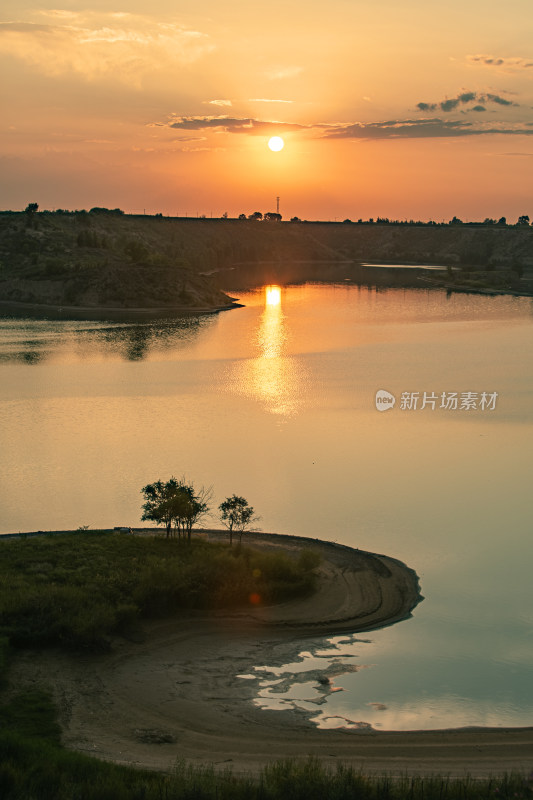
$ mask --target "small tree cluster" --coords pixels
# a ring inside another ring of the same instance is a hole
[[[243,212],[239,215],[238,219],[242,220],[261,221],[261,220],[268,221],[282,221],[282,215],[277,212],[265,212],[265,214],[259,211],[255,211],[247,216]]]
[[[145,498],[145,502],[142,507],[143,511],[142,520],[148,520],[165,525],[167,538],[171,536],[173,523],[179,537],[187,535],[187,539],[190,543],[192,528],[209,510],[208,502],[211,498],[212,490],[201,487],[197,492],[192,484],[188,484],[184,478],[178,480],[173,476],[166,482],[159,480],[144,487],[141,491]]]
[[[171,537],[173,529],[177,532],[179,537],[184,536],[190,543],[193,526],[210,511],[209,504],[212,497],[212,487],[197,489],[184,478],[178,479],[171,477],[167,482],[159,480],[144,487],[141,491],[144,497],[142,520],[154,522],[158,525],[165,525],[167,538]],[[233,541],[233,533],[237,533],[241,544],[242,536],[252,523],[260,519],[245,498],[233,494],[218,506],[220,519],[229,532],[231,546]]]

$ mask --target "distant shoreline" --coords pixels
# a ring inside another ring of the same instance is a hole
[[[74,320],[115,321],[140,321],[207,314],[214,314],[243,306],[235,301],[227,305],[212,307],[197,307],[179,306],[146,308],[96,307],[71,306],[52,304],[25,303],[6,300],[0,300],[0,313],[13,313],[19,316],[25,314],[38,318]]]

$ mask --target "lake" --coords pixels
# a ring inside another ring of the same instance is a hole
[[[261,516],[261,529],[326,539],[399,558],[418,572],[424,599],[408,621],[369,634],[308,642],[297,665],[258,665],[258,705],[304,709],[323,727],[342,724],[396,730],[492,725],[532,725],[533,616],[531,506],[533,463],[533,301],[529,298],[451,294],[438,290],[375,290],[349,285],[310,285],[265,288],[237,294],[246,307],[218,314],[141,324],[0,319],[0,532],[140,525],[141,487],[155,479],[186,475],[198,485],[214,485],[214,506],[233,493],[245,496]],[[355,668],[333,678],[333,692],[320,694],[304,672],[338,662]],[[378,389],[393,395],[395,406],[378,412],[375,399]]]

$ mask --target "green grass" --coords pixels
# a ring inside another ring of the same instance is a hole
[[[259,596],[262,603],[280,602],[312,592],[315,585],[316,556],[305,552],[297,560],[287,556],[195,540],[190,545],[182,540],[153,537],[141,538],[115,533],[77,532],[69,534],[16,539],[0,543],[0,636],[7,637],[13,646],[36,646],[54,644],[81,649],[105,649],[110,635],[129,631],[144,617],[161,617],[188,610],[207,610],[250,605],[250,596]],[[0,670],[3,651],[0,645]]]
[[[531,782],[519,775],[507,775],[489,780],[406,777],[398,779],[386,777],[373,778],[340,764],[336,769],[325,766],[317,759],[276,762],[265,768],[259,776],[236,776],[229,769],[219,773],[213,766],[195,766],[178,761],[172,773],[164,774],[115,765],[77,753],[67,751],[58,744],[53,705],[42,695],[32,712],[32,699],[18,698],[22,711],[13,715],[14,702],[9,712],[0,708],[0,797],[4,800],[303,800],[469,800],[531,798],[533,794]],[[7,717],[11,724],[9,732],[2,725]]]

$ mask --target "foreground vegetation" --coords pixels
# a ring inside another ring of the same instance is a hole
[[[0,577],[0,635],[7,637],[13,646],[58,645],[93,650],[106,649],[111,634],[128,633],[142,618],[160,617],[187,610],[208,610],[282,601],[312,592],[315,585],[316,554],[305,550],[295,559],[280,553],[265,553],[243,547],[234,548],[194,538],[190,544],[183,540],[131,536],[117,533],[78,532],[61,535],[44,535],[1,542]]]
[[[192,540],[190,546],[185,540],[131,537],[123,534],[78,532],[70,534],[17,539],[1,542],[0,579],[0,682],[0,797],[4,800],[250,800],[438,800],[465,800],[533,798],[532,783],[519,775],[481,781],[465,779],[368,777],[349,767],[328,768],[315,759],[271,763],[259,776],[236,776],[229,770],[218,772],[212,766],[198,767],[179,762],[170,775],[111,764],[62,748],[54,703],[47,691],[33,687],[15,695],[8,689],[10,645],[42,645],[52,643],[93,649],[106,646],[108,636],[133,625],[144,616],[171,614],[183,609],[205,609],[277,600],[312,591],[317,560],[313,552],[305,550],[296,558]]]
[[[217,772],[212,766],[198,767],[179,762],[172,774],[167,775],[112,764],[61,748],[53,704],[45,693],[33,690],[10,700],[0,708],[0,797],[4,800],[154,800],[470,800],[532,798],[532,782],[519,775],[504,776],[488,780],[429,778],[410,778],[368,777],[351,768],[339,765],[335,770],[323,765],[317,760],[277,762],[266,767],[258,777],[233,775],[231,771]]]
[[[258,776],[234,775],[230,769],[218,772],[212,765],[194,766],[178,760],[171,774],[163,774],[105,762],[62,748],[54,704],[46,691],[33,688],[0,701],[0,797],[4,800],[496,800],[526,800],[533,797],[533,778],[517,774],[481,780],[440,777],[410,777],[366,776],[358,770],[341,764],[332,768],[315,759],[276,762],[266,767]],[[0,654],[6,651],[0,644]]]

